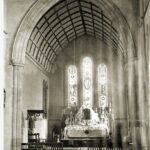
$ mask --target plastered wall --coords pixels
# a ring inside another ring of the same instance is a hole
[[[34,65],[27,59],[26,60],[25,66],[23,70],[23,75],[22,92],[22,109],[24,113],[24,115],[26,115],[26,111],[29,109],[43,109],[43,80],[47,81],[49,83],[49,77],[44,74]],[[27,116],[23,116],[26,117],[28,117]],[[49,84],[48,86],[49,89]],[[49,94],[49,91],[48,92]]]

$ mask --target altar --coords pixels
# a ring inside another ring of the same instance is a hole
[[[86,125],[87,126],[81,126],[77,125],[75,126],[67,126],[65,129],[65,138],[81,138],[79,139],[84,138],[82,139],[91,138],[106,137],[108,134],[106,129],[98,127],[97,128],[95,127],[90,127]]]
[[[85,108],[82,105],[79,110],[74,109],[76,108],[70,108],[72,109],[68,110],[67,111],[65,122],[65,126],[62,130],[61,140],[73,140],[77,139],[82,140],[95,140],[99,138],[105,138],[109,137],[109,135],[110,131],[108,118],[104,116],[104,114],[96,110],[95,112],[92,108],[93,107]]]
[[[103,64],[99,65],[98,70],[98,81],[97,83],[98,87],[97,100],[94,100],[93,93],[93,79],[92,64],[92,60],[90,57],[86,57],[83,59],[82,66],[82,80],[83,78],[82,85],[82,100],[78,100],[77,91],[77,68],[73,65],[69,66],[68,69],[68,104],[64,110],[62,123],[63,125],[61,129],[61,140],[69,140],[71,141],[76,139],[77,140],[93,140],[93,141],[99,138],[105,139],[109,137],[111,134],[111,103],[108,99],[107,74],[107,69],[106,65]],[[82,105],[81,102],[79,105],[79,101],[82,101]],[[94,101],[98,101],[95,104]]]

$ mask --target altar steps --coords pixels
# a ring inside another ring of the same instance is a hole
[[[116,147],[112,148],[103,146],[93,145],[82,147],[78,146],[80,147],[66,147],[62,144],[64,143],[22,143],[21,146],[21,150],[122,150],[122,148]]]
[[[82,148],[84,147],[80,148],[68,148],[70,149],[66,148],[62,148],[61,149],[59,148],[54,147],[56,148],[54,148],[50,147],[48,148],[44,149],[46,148],[42,149],[44,148],[31,148],[21,149],[24,150],[122,150],[122,148],[89,148],[91,149],[87,148]]]
[[[41,148],[31,148],[21,149],[24,150],[122,150],[122,148],[89,148],[91,149],[87,148],[69,148],[71,149],[65,148],[60,148],[62,149],[58,148],[54,148],[50,147],[45,149]]]
[[[71,147],[65,148],[64,146],[63,150],[122,150],[122,148],[113,148],[101,147],[102,148],[98,147],[89,147],[91,148],[87,147],[74,148],[76,147],[72,148]]]
[[[48,147],[44,148],[26,148],[21,150],[122,150],[122,148],[112,148],[100,147],[102,148],[98,147],[89,147],[91,148],[87,147],[66,147],[68,148],[64,147]]]

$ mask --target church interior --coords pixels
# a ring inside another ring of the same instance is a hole
[[[4,20],[5,25],[4,30],[5,58],[5,82],[3,91],[4,103],[4,149],[7,150],[112,150],[150,150],[150,144],[150,78],[150,0],[4,0],[4,11],[5,15]]]

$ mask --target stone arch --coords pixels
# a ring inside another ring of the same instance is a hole
[[[26,15],[23,19],[20,25],[16,34],[16,35],[13,46],[12,55],[11,59],[13,64],[24,64],[25,62],[25,54],[28,40],[32,31],[34,27],[38,21],[46,11],[58,2],[61,0],[41,0],[43,1],[38,0],[29,10]],[[95,4],[99,6],[100,7],[104,6],[103,7],[102,9],[112,18],[113,18],[117,19],[117,23],[115,25],[119,24],[119,32],[121,35],[120,37],[123,42],[124,46],[128,51],[128,56],[129,58],[137,56],[136,55],[134,41],[131,34],[129,26],[125,18],[122,14],[118,7],[109,0],[106,1],[102,0],[88,0]],[[130,45],[128,44],[128,47],[124,45],[130,41],[129,43],[131,43]],[[123,30],[126,29],[125,31]],[[127,36],[128,34],[128,38]]]
[[[21,141],[21,116],[22,108],[21,110],[22,104],[21,105],[22,99],[22,95],[21,91],[22,85],[22,67],[24,66],[25,62],[26,49],[29,37],[35,25],[45,12],[58,2],[61,0],[38,0],[29,10],[26,14],[21,23],[17,31],[15,39],[13,45],[12,54],[10,59],[11,59],[13,66],[13,116],[12,120],[13,124],[12,135],[12,144],[13,150],[19,150],[21,149],[20,145]],[[100,7],[104,6],[103,8],[105,12],[110,12],[111,13],[106,13],[112,18],[117,18],[120,26],[119,27],[119,32],[121,35],[122,41],[124,41],[124,46],[129,40],[130,42],[130,46],[129,44],[127,48],[126,46],[124,47],[128,49],[128,57],[135,57],[136,55],[134,43],[128,24],[124,17],[118,8],[109,0],[105,1],[106,0],[88,0],[94,3]],[[126,28],[126,31],[124,31],[124,28]],[[127,33],[128,37],[125,37]]]

